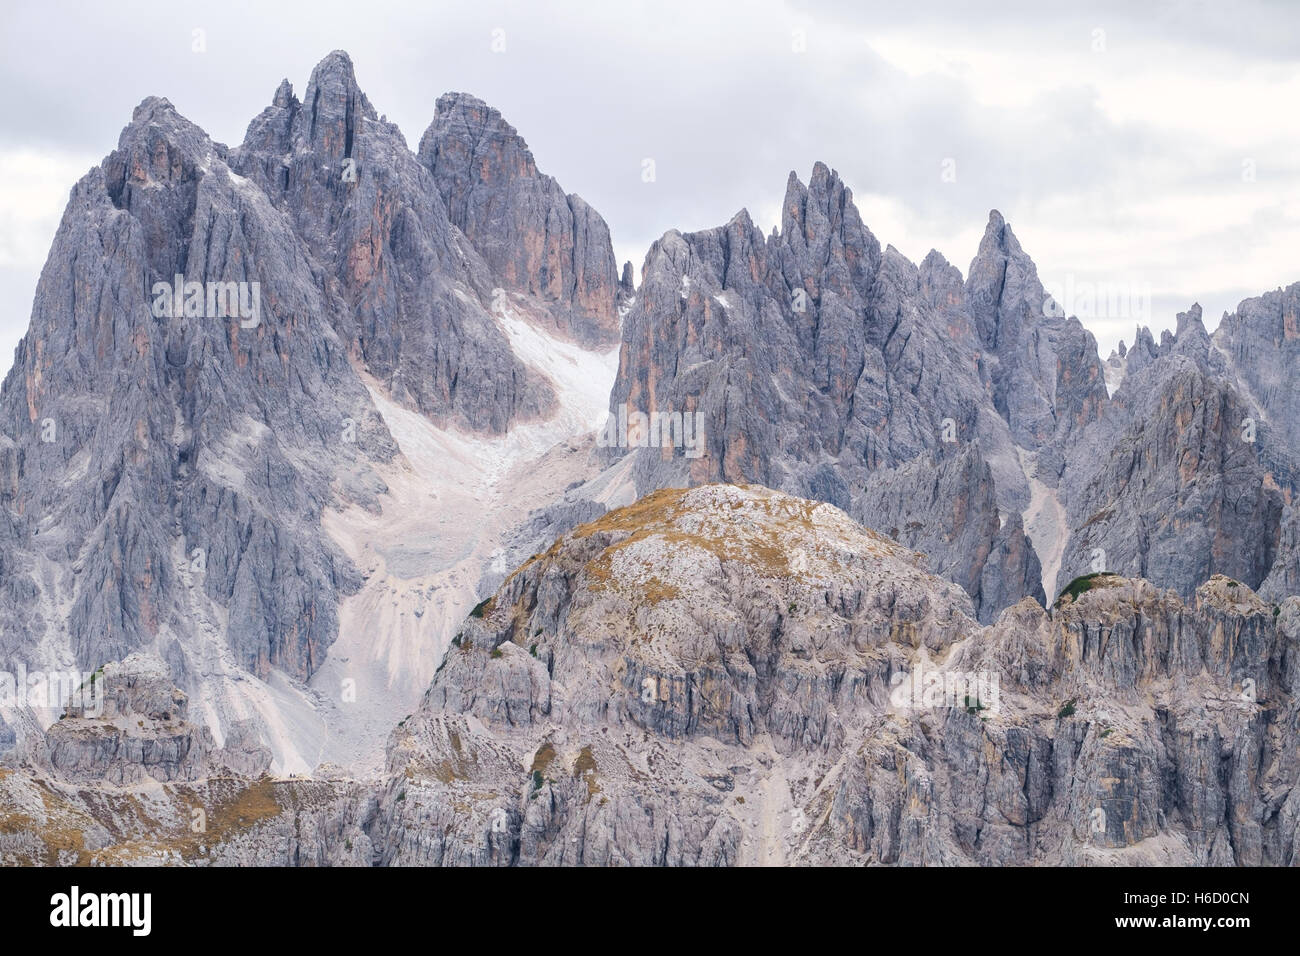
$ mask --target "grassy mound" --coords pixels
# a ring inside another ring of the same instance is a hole
[[[1056,600],[1056,606],[1060,606],[1068,594],[1072,601],[1077,599],[1080,595],[1101,583],[1103,579],[1118,577],[1114,572],[1097,572],[1075,578],[1061,593]]]

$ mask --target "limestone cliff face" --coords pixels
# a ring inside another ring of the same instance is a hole
[[[1025,599],[982,628],[963,589],[923,571],[920,557],[829,506],[756,487],[713,486],[659,492],[574,531],[524,565],[469,618],[419,708],[391,733],[386,779],[366,785],[322,767],[314,780],[273,780],[233,771],[180,780],[157,808],[151,839],[142,838],[130,776],[105,799],[62,782],[70,766],[0,770],[0,812],[8,822],[0,860],[165,861],[194,863],[374,863],[391,865],[1092,864],[1290,865],[1300,862],[1300,759],[1293,744],[1300,686],[1300,598],[1271,606],[1237,581],[1215,575],[1188,601],[1139,579],[1100,574],[1077,584],[1049,611]],[[198,835],[181,829],[192,808],[203,808],[211,829]],[[85,746],[73,770],[86,772],[104,753]],[[75,821],[86,836],[70,850],[58,835]],[[150,710],[167,695],[131,693]],[[39,785],[50,795],[36,808],[31,795]]]
[[[1266,484],[1279,489],[1284,501],[1283,518],[1279,528],[1277,554],[1260,591],[1276,600],[1300,592],[1300,550],[1295,531],[1298,519],[1294,499],[1300,487],[1300,417],[1295,400],[1298,370],[1297,341],[1300,337],[1300,282],[1258,297],[1244,300],[1233,314],[1225,315],[1211,342],[1213,354],[1222,356],[1226,374],[1235,384],[1249,415],[1238,423],[1242,433],[1251,436]]]
[[[1026,600],[983,629],[965,615],[960,592],[912,568],[906,552],[853,528],[833,509],[752,490],[712,487],[662,494],[579,530],[517,573],[467,627],[421,707],[393,736],[389,770],[406,773],[402,801],[389,795],[384,810],[406,836],[392,862],[727,864],[754,862],[1291,864],[1300,848],[1300,760],[1288,740],[1295,722],[1300,601],[1269,606],[1238,582],[1215,576],[1187,603],[1142,581],[1102,576],[1049,612]],[[800,572],[714,554],[718,542],[737,539],[755,556],[764,531],[778,530]],[[470,799],[487,778],[519,802]]]
[[[1149,413],[1128,429],[1113,450],[1107,464],[1070,504],[1079,521],[1066,553],[1063,580],[1087,571],[1096,548],[1107,568],[1163,581],[1188,594],[1214,574],[1226,574],[1259,588],[1272,567],[1278,548],[1282,498],[1275,486],[1271,488],[1250,443],[1241,441],[1241,423],[1250,413],[1232,391],[1192,371],[1168,381],[1154,397]]]
[[[317,279],[333,296],[332,323],[350,350],[393,395],[434,419],[457,421],[477,430],[499,434],[516,420],[534,418],[554,409],[551,385],[516,358],[493,316],[493,290],[501,282],[449,218],[444,196],[396,127],[378,115],[358,86],[350,58],[336,51],[316,66],[301,102],[285,82],[270,106],[251,122],[243,145],[232,154],[232,167],[256,183],[272,205],[291,221],[310,253]]]
[[[37,290],[30,327],[0,392],[2,551],[17,633],[7,630],[3,650],[30,663],[38,642],[67,647],[83,671],[152,644],[161,652],[219,607],[230,611],[230,644],[249,670],[309,674],[332,639],[338,598],[356,586],[356,572],[319,531],[319,517],[336,467],[356,474],[341,483],[345,495],[363,496],[368,463],[392,458],[395,449],[328,318],[334,310],[306,247],[266,196],[230,168],[226,149],[176,113],[168,101],[151,98],[140,105],[114,152],[75,187]],[[230,282],[259,313],[206,316],[206,297],[198,292],[189,315],[155,290],[180,275],[186,283]],[[350,418],[359,437],[353,444],[336,441]]]
[[[166,659],[177,683],[192,688],[214,653],[265,679],[276,671],[302,681],[316,673],[338,633],[339,605],[362,585],[362,575],[321,527],[328,507],[378,508],[387,488],[375,470],[400,454],[372,396],[372,388],[437,425],[488,437],[559,413],[552,380],[517,357],[502,325],[496,289],[516,284],[549,296],[527,262],[508,277],[498,274],[448,216],[448,202],[463,211],[475,184],[441,185],[359,89],[348,54],[335,51],[315,67],[301,101],[286,80],[236,149],[214,142],[163,98],[149,97],[136,109],[115,150],[75,185],[38,287],[29,327],[0,393],[0,670],[51,665],[70,658],[86,672],[142,649]],[[567,230],[581,239],[564,279],[564,313],[608,330],[617,323],[614,269],[603,224],[573,196]]]
[[[921,457],[894,468],[873,472],[853,513],[860,522],[929,557],[929,570],[960,585],[972,597],[979,621],[990,622],[1006,607],[1027,595],[1044,604],[1041,565],[1026,536],[1020,514],[1012,512],[1003,517],[998,510],[992,471],[981,455],[978,442],[960,446],[941,446],[955,449],[948,454],[937,453]]]
[[[558,330],[588,345],[612,346],[618,339],[618,303],[620,286],[608,228],[601,216],[577,195],[566,195],[555,180],[539,172],[527,144],[497,110],[468,94],[450,93],[439,98],[433,121],[419,142],[419,161],[431,172],[450,217],[508,289],[539,298]]]
[[[1008,605],[1095,569],[1145,577],[1189,597],[1214,574],[1227,574],[1280,599],[1300,577],[1290,505],[1300,474],[1288,357],[1298,285],[1243,302],[1210,339],[1196,305],[1178,317],[1177,331],[1156,340],[1140,328],[1134,346],[1101,365],[1092,336],[1045,292],[1034,264],[1002,216],[994,210],[966,279],[934,251],[918,267],[879,243],[859,219],[850,194],[834,172],[818,163],[807,187],[791,174],[780,229],[764,238],[743,211],[724,227],[689,234],[667,233],[647,254],[641,287],[625,323],[619,376],[611,396],[611,413],[689,414],[701,421],[702,453],[688,456],[652,431],[647,447],[610,450],[611,460],[627,454],[637,490],[714,481],[750,481],[832,503],[928,555],[930,566],[967,589],[985,623]]]
[[[247,723],[231,728],[223,749],[218,748],[208,727],[193,723],[187,696],[174,685],[163,660],[133,654],[124,661],[108,663],[74,694],[75,700],[41,738],[28,748],[27,759],[62,783],[86,785],[142,785],[154,782],[194,781],[225,772],[237,772],[257,778],[269,768],[270,754],[248,738]]]
[[[1053,440],[1060,442],[1101,415],[1107,396],[1095,340],[1074,317],[1068,317],[1051,301],[1038,278],[1036,268],[999,212],[993,211],[964,287],[964,294],[985,351],[989,354],[995,406],[1007,421],[1015,442],[1032,449]]]
[[[1300,382],[1300,293],[1300,281],[1287,287],[1242,301],[1235,312],[1224,316],[1213,337],[1213,344],[1244,391],[1258,404],[1265,427],[1280,433],[1276,444],[1293,451],[1300,448],[1300,416],[1296,412],[1295,394]]]
[[[1079,435],[1066,449],[1062,485],[1072,530],[1063,558],[1061,582],[1096,569],[1144,577],[1189,597],[1214,574],[1224,574],[1257,589],[1263,586],[1285,549],[1282,527],[1287,489],[1275,480],[1278,449],[1287,447],[1271,416],[1252,406],[1249,389],[1230,370],[1204,330],[1199,306],[1179,315],[1178,331],[1158,347],[1147,335],[1127,353],[1124,378],[1103,418]]]
[[[946,503],[922,514],[920,501],[909,503],[910,519],[931,526],[923,546],[934,563],[975,588],[991,554],[1001,584],[982,593],[981,614],[992,615],[1008,601],[1042,591],[1036,577],[1024,588],[1033,547],[1014,523],[1001,530],[996,512],[1021,510],[1030,495],[1013,446],[1019,417],[1009,423],[993,372],[1030,350],[1037,382],[1050,365],[1049,391],[1071,423],[1098,414],[1099,362],[1090,392],[1058,386],[1054,350],[1067,335],[1060,321],[1041,315],[1042,296],[1021,287],[1032,278],[1032,267],[997,214],[976,265],[978,276],[1023,266],[1027,277],[992,288],[968,282],[936,252],[918,266],[879,242],[861,221],[849,191],[835,172],[819,162],[806,186],[793,174],[788,181],[780,230],[766,239],[743,211],[722,227],[690,234],[669,232],[647,254],[635,302],[625,320],[619,374],[610,399],[611,411],[696,415],[703,431],[703,453],[693,458],[674,448],[650,447],[631,451],[638,492],[688,482],[752,482],[831,503],[858,515],[881,516],[896,505],[880,496],[886,482],[872,479],[876,473],[979,440],[981,461],[991,467],[993,495],[970,501],[979,535],[954,531]],[[1034,298],[1040,311],[1032,336],[1019,332]],[[1036,446],[1056,436],[1054,416],[1029,439]],[[997,335],[1005,354],[991,351],[984,335]]]

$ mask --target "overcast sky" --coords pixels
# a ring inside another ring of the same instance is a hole
[[[967,2],[779,0],[564,3],[532,2],[129,2],[74,4],[47,0],[6,11],[0,49],[0,368],[6,369],[28,320],[36,281],[72,184],[112,149],[134,106],[149,94],[164,95],[215,139],[234,146],[285,76],[301,96],[313,65],[332,49],[347,49],[372,105],[399,125],[414,148],[444,91],[470,91],[497,107],[528,141],[541,169],[590,202],[609,222],[617,255],[639,268],[648,245],[671,227],[686,231],[719,225],[744,206],[766,231],[776,224],[789,171],[805,180],[817,159],[840,171],[874,235],[918,262],[935,247],[965,273],[992,207],[1004,213],[1045,280],[1097,335],[1103,356],[1141,320],[1158,333],[1194,300],[1202,303],[1210,329],[1241,299],[1300,279],[1300,8],[1283,2]],[[643,182],[644,160],[654,160],[655,180]]]

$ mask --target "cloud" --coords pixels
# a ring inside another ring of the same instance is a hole
[[[589,201],[609,222],[618,254],[639,267],[648,245],[669,229],[694,230],[722,224],[744,206],[766,231],[773,223],[790,169],[805,179],[816,160],[835,167],[852,188],[874,233],[917,261],[933,246],[964,271],[991,207],[1002,210],[1045,276],[1151,285],[1157,330],[1174,324],[1162,303],[1201,301],[1210,325],[1248,289],[1257,293],[1300,278],[1288,255],[1300,223],[1300,134],[1288,120],[1300,91],[1300,64],[1293,43],[1300,15],[1283,3],[1135,5],[1107,0],[1088,7],[1016,0],[989,12],[963,2],[872,5],[824,0],[719,4],[672,0],[611,5],[450,2],[436,5],[324,0],[302,8],[248,2],[178,5],[129,0],[102,9],[53,3],[17,10],[0,46],[0,80],[10,92],[11,116],[0,131],[0,155],[103,156],[143,96],[163,94],[215,138],[233,145],[285,75],[300,93],[314,63],[334,47],[350,50],[369,99],[416,144],[442,91],[464,89],[495,105],[529,142],[540,167]],[[57,221],[62,198],[43,214],[30,204],[10,210],[0,194],[1,249],[27,248],[23,223]],[[1108,320],[1087,320],[1106,355],[1121,335]],[[645,159],[655,161],[655,181],[642,181]],[[203,30],[204,52],[194,52],[194,30]]]
[[[7,371],[15,347],[27,327],[37,279],[51,245],[72,186],[97,161],[90,156],[36,148],[0,149],[0,367]]]
[[[0,151],[0,267],[39,267],[43,264],[73,184],[97,162],[88,155],[78,155],[26,148]]]

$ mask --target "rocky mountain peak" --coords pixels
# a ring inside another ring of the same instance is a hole
[[[474,156],[488,165],[482,175],[484,184],[490,184],[499,178],[532,177],[538,173],[534,158],[525,141],[499,111],[472,94],[452,91],[437,98],[434,119],[422,138],[419,151],[426,165],[431,167],[437,164],[440,152],[445,149],[481,148]]]
[[[854,283],[860,295],[865,293],[880,262],[880,244],[861,221],[850,191],[837,172],[820,161],[815,164],[806,188],[793,170],[788,178],[780,231],[781,240],[800,255],[807,254],[818,262],[834,261],[844,272],[843,280]]]
[[[1014,349],[1024,326],[1042,316],[1044,298],[1035,267],[999,211],[993,209],[976,254],[968,270],[967,293],[976,317],[978,330],[985,347],[1000,355],[1005,355]]]
[[[392,508],[392,486],[378,475],[401,454],[380,406],[419,430],[454,426],[470,436],[499,435],[526,421],[566,434],[571,418],[557,422],[556,380],[515,352],[505,322],[533,337],[551,320],[545,301],[499,310],[496,289],[509,284],[451,221],[434,180],[394,125],[381,121],[359,88],[349,56],[336,51],[315,67],[301,103],[284,81],[234,150],[213,141],[161,96],[141,101],[114,150],[76,185],[44,268],[28,328],[0,395],[0,559],[0,672],[14,655],[36,667],[74,661],[84,672],[139,651],[165,661],[173,682],[196,701],[217,733],[247,716],[257,680],[286,680],[304,695],[340,633],[340,607],[363,586],[363,574],[325,524],[325,515],[354,507],[368,514]],[[608,289],[608,300],[583,315],[616,330],[615,271],[605,226],[586,204],[562,196],[567,247],[586,249],[567,270],[575,290]],[[250,733],[269,741],[281,766],[295,763],[298,741],[260,722]],[[0,738],[26,724],[6,718]],[[300,697],[314,714],[325,698]],[[437,626],[421,652],[436,653]],[[576,291],[563,301],[591,304]]]
[[[377,114],[358,85],[351,57],[345,51],[337,50],[328,55],[314,68],[303,98],[301,112],[297,114],[294,127],[295,142],[308,145],[323,157],[335,159],[353,156],[353,147],[358,135],[358,127],[365,120],[377,120]]]
[[[164,97],[150,95],[143,100],[133,110],[131,124],[143,124],[157,121],[160,117],[169,118],[177,115],[174,107],[170,100]]]
[[[1004,252],[1008,252],[1008,241],[1018,243],[1000,211],[996,209],[990,209],[985,231],[980,244],[980,252],[997,248]]]
[[[293,105],[297,105],[297,100],[294,94],[291,82],[286,78],[281,81],[273,97],[272,106],[280,108],[287,108]]]
[[[118,139],[118,150],[144,150],[156,148],[159,143],[164,143],[172,153],[181,152],[192,162],[203,163],[214,146],[206,132],[176,110],[169,99],[150,95],[133,110],[131,121],[123,127]],[[153,169],[161,170],[172,164],[173,155],[166,158],[142,156]]]
[[[311,101],[319,95],[357,95],[361,93],[356,77],[354,64],[349,54],[343,50],[334,50],[321,59],[313,69],[308,82],[306,100]]]
[[[1202,308],[1198,303],[1194,303],[1186,312],[1177,313],[1175,336],[1180,342],[1186,341],[1189,336],[1193,336],[1199,340],[1208,340],[1208,335],[1202,320]]]
[[[419,141],[418,160],[431,173],[451,221],[467,238],[506,287],[534,298],[542,315],[561,333],[588,345],[612,345],[618,333],[619,278],[607,224],[580,196],[566,194],[554,179],[540,172],[525,141],[497,110],[467,93],[447,93],[438,99],[434,119]]]
[[[921,271],[939,271],[954,268],[945,257],[937,250],[932,248],[923,259],[920,265]],[[957,275],[961,276],[959,270]]]

